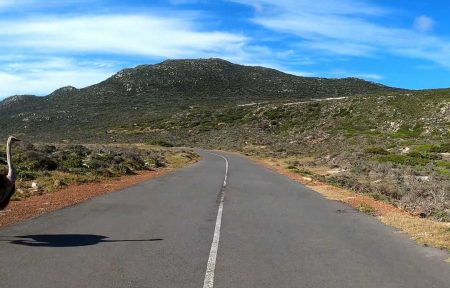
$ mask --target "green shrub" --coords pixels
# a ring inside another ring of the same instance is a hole
[[[431,147],[430,152],[439,153],[450,153],[450,143],[444,143],[437,146],[435,146]]]
[[[38,151],[30,150],[32,151],[26,151],[22,153],[17,153],[14,157],[14,161],[19,164],[16,166],[31,170],[52,171],[58,169],[58,163],[53,159],[47,156],[43,153]]]
[[[432,210],[431,216],[439,221],[444,222],[450,222],[450,213],[449,211],[441,210],[434,210],[433,212]],[[450,227],[449,230],[450,232]]]
[[[438,160],[442,159],[442,156],[438,154],[422,152],[414,151],[407,153],[407,156],[417,158],[427,159],[432,160]]]
[[[438,161],[437,164],[437,166],[442,168],[449,169],[450,169],[450,162],[442,161]]]
[[[390,154],[388,155],[384,155],[375,157],[374,159],[379,162],[389,162],[402,165],[413,166],[423,166],[427,165],[430,161],[431,160],[421,158],[406,156],[408,155]]]
[[[366,203],[362,203],[358,206],[358,210],[362,212],[367,214],[371,214],[371,215],[375,213],[375,208]]]
[[[33,171],[19,169],[17,172],[17,175],[18,179],[25,180],[33,180],[37,179],[38,175],[38,173]]]
[[[420,136],[423,130],[422,127],[418,126],[411,127],[404,125],[402,126],[401,126],[399,130],[398,129],[394,135],[394,137],[399,138],[415,138]]]
[[[83,166],[83,161],[81,158],[75,157],[71,157],[63,161],[61,166],[65,168],[71,169],[76,168],[82,168]]]
[[[157,145],[163,147],[173,147],[175,146],[171,143],[164,140],[160,140],[152,142],[153,145]]]
[[[91,151],[90,150],[90,149],[82,145],[72,145],[68,147],[68,150],[78,155],[83,156],[89,155]]]
[[[421,144],[423,145],[419,145],[415,147],[415,150],[419,152],[434,152],[433,150],[436,146],[437,145],[429,144]]]
[[[389,151],[381,147],[370,147],[365,150],[365,153],[370,154],[381,155],[385,155],[389,154]]]

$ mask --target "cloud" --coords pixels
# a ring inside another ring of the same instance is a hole
[[[428,16],[422,15],[416,18],[415,17],[413,28],[414,26],[414,29],[420,32],[428,32],[433,30],[434,26],[434,20]]]
[[[71,85],[82,87],[99,82],[125,65],[99,65],[106,59],[124,59],[136,57],[140,59],[188,58],[209,57],[222,57],[230,59],[238,59],[247,58],[252,47],[247,44],[248,39],[244,35],[226,32],[205,30],[192,15],[166,17],[151,15],[131,15],[110,14],[94,16],[67,16],[63,17],[49,16],[40,18],[12,19],[0,21],[0,99],[15,94],[26,94],[33,93],[44,95],[62,86]],[[94,63],[82,63],[88,55],[100,59]]]
[[[241,63],[242,65],[251,66],[257,66],[274,69],[281,71],[288,74],[299,76],[309,77],[313,77],[318,76],[313,72],[295,70],[288,68],[285,66],[277,63],[269,62],[260,62],[262,61],[256,62],[245,62]]]
[[[67,7],[76,4],[91,4],[96,1],[90,0],[67,0],[63,1],[57,0],[47,0],[43,1],[37,0],[0,0],[0,9],[9,11],[14,10],[20,10],[23,14],[23,12],[32,10],[36,10],[44,8]]]
[[[0,72],[0,99],[9,96],[19,94],[30,94],[45,95],[58,88],[69,85],[74,86],[79,88],[100,82],[117,71],[116,67],[117,63],[113,62],[77,61],[75,59],[63,58],[29,59],[25,58],[19,62],[14,62],[7,64],[1,65]]]
[[[362,79],[378,81],[383,79],[384,77],[383,75],[372,73],[357,73],[352,77],[362,78]]]
[[[258,12],[269,12],[275,14],[281,12],[286,8],[290,8],[293,11],[301,11],[305,13],[316,13],[326,15],[332,14],[337,15],[348,15],[355,14],[373,16],[377,16],[390,14],[389,10],[366,1],[362,0],[320,0],[316,1],[306,0],[276,0],[278,1],[270,0],[229,0],[232,2],[239,3],[256,7]]]
[[[13,0],[0,0],[0,9],[3,9],[15,6],[17,5],[17,2]],[[18,0],[19,2],[22,0]]]
[[[450,69],[450,41],[443,38],[428,35],[423,33],[431,30],[433,26],[433,20],[425,16],[419,17],[416,22],[415,29],[408,29],[400,27],[386,25],[385,17],[394,12],[376,5],[368,1],[332,0],[317,0],[313,1],[299,0],[232,0],[243,4],[258,7],[253,22],[266,28],[293,37],[290,43],[310,53],[321,52],[331,55],[345,55],[357,57],[366,56],[372,57],[387,54],[431,61]]]
[[[50,17],[14,21],[14,20],[0,22],[0,48],[7,49],[33,50],[38,52],[51,54],[57,52],[79,53],[81,52],[118,54],[141,55],[159,57],[182,57],[211,54],[239,49],[247,41],[245,36],[225,32],[207,31],[202,31],[189,19],[171,18],[146,15],[102,15],[95,16],[72,17],[68,18]]]
[[[332,75],[332,77],[337,77],[341,78],[350,77],[354,77],[371,81],[378,81],[384,79],[384,76],[376,73],[369,73],[351,72],[344,69],[334,69],[330,71],[326,74]]]

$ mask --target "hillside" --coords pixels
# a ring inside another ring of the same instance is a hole
[[[303,100],[347,96],[396,90],[389,87],[355,78],[333,79],[302,77],[286,74],[276,70],[260,67],[253,67],[238,65],[219,59],[202,59],[198,60],[170,60],[154,65],[142,65],[132,69],[124,69],[101,83],[82,89],[71,87],[62,87],[46,97],[24,96],[13,96],[0,102],[0,138],[10,134],[23,134],[30,139],[60,140],[109,141],[107,131],[139,125],[149,126],[167,119],[172,115],[193,108],[233,106],[244,103],[261,102],[298,101]]]
[[[237,65],[218,59],[202,60],[174,60],[155,65],[145,65],[123,70],[101,83],[82,89],[64,87],[45,97],[25,96],[14,96],[0,102],[0,137],[5,138],[7,134],[15,134],[29,141],[46,142],[139,142],[169,146],[186,146],[236,150],[253,156],[275,159],[282,165],[304,176],[372,195],[423,216],[430,216],[442,221],[450,221],[450,89],[415,91],[400,90],[353,78],[341,79],[326,79],[293,76],[272,69]]]
[[[435,218],[442,221],[450,221],[450,90],[431,90],[427,91],[392,91],[372,95],[290,102],[257,103],[219,107],[198,107],[173,114],[169,118],[143,126],[137,124],[107,131],[109,137],[120,142],[130,139],[141,142],[162,143],[166,145],[201,147],[239,151],[255,157],[275,159],[281,165],[307,177],[369,194],[376,198],[390,202],[414,213]]]

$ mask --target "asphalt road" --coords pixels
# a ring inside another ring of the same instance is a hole
[[[380,223],[373,217],[360,213],[341,203],[328,200],[299,184],[239,156],[221,153],[229,162],[227,185],[223,190],[226,159],[203,151],[204,160],[190,167],[118,192],[108,194],[78,205],[51,213],[29,221],[0,230],[0,287],[166,287],[215,287],[220,288],[259,287],[359,287],[378,288],[401,287],[413,288],[450,287],[450,264],[443,261],[450,255],[440,251],[416,245],[404,235]]]

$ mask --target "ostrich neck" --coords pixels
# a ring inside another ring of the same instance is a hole
[[[16,179],[16,171],[14,165],[12,164],[11,147],[11,142],[9,141],[8,140],[6,153],[7,155],[8,173],[7,177],[9,180],[14,182]]]

